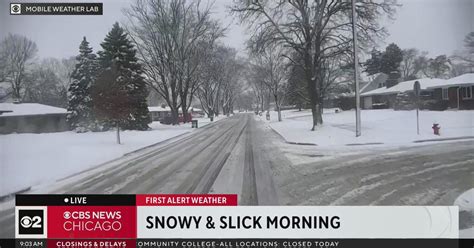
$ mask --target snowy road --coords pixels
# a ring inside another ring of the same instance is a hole
[[[238,114],[232,117],[222,120],[190,134],[179,140],[146,150],[133,159],[115,162],[114,166],[105,166],[77,175],[56,183],[44,190],[40,190],[32,193],[108,193],[238,193],[240,205],[417,205],[452,205],[456,197],[473,186],[474,164],[473,141],[465,141],[418,146],[390,148],[361,147],[343,151],[337,151],[316,147],[287,145],[273,132],[250,114]],[[0,238],[12,237],[14,228],[12,202],[0,203]]]
[[[57,189],[40,193],[79,193],[83,194],[94,193],[106,194],[121,193],[232,193],[239,194],[239,205],[277,205],[278,201],[272,179],[270,164],[284,161],[284,157],[271,147],[269,143],[265,143],[264,132],[260,132],[256,122],[251,114],[239,114],[203,128],[196,132],[170,144],[153,149],[134,160],[127,160],[113,167],[101,170],[97,169],[92,173],[86,171],[87,177],[77,175],[58,183],[60,187],[54,185],[50,186]],[[0,212],[0,237],[12,237],[14,225],[13,218],[13,210],[9,208]]]
[[[283,196],[280,200],[281,204],[316,205],[451,205],[460,194],[474,187],[474,155],[473,151],[474,141],[461,141],[446,143],[434,143],[430,145],[401,147],[395,148],[378,148],[374,146],[361,146],[356,150],[340,151],[335,155],[328,154],[316,147],[308,148],[302,146],[299,155],[309,157],[289,167],[278,167],[273,168],[277,174],[276,181]],[[288,149],[287,154],[295,153],[295,151]]]
[[[289,145],[282,149],[293,158],[292,166],[280,167],[276,166],[271,169],[275,172],[274,180],[278,189],[280,204],[285,205],[453,205],[454,201],[464,192],[474,187],[474,141],[459,141],[461,142],[435,143],[429,145],[392,148],[378,148],[374,146],[361,146],[355,150],[325,151],[316,147],[301,147],[297,150]],[[460,211],[460,229],[472,228],[474,224],[474,212]],[[474,237],[474,233],[470,233],[469,237]]]

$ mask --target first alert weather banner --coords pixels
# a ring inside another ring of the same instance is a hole
[[[264,206],[238,206],[237,195],[217,194],[204,194],[170,195],[17,195],[15,211],[15,240],[10,240],[12,247],[71,247],[78,248],[101,247],[115,248],[132,247],[362,247],[460,247],[464,245],[472,248],[472,244],[458,240],[459,219],[457,206]]]

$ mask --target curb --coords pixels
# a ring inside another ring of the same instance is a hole
[[[444,138],[431,139],[419,140],[413,141],[413,143],[420,143],[429,142],[444,141],[457,140],[470,139],[474,139],[474,136],[459,136],[461,137]]]
[[[313,143],[297,142],[286,141],[286,143],[295,145],[299,145],[312,146],[318,146],[318,145]]]
[[[385,143],[379,142],[371,142],[369,143],[355,143],[345,144],[345,146],[358,146],[373,145],[381,145]]]

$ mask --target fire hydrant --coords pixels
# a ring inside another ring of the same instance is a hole
[[[440,135],[439,131],[441,127],[438,125],[440,124],[434,123],[432,127],[433,131],[435,135]]]

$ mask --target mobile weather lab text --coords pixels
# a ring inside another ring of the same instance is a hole
[[[339,216],[220,216],[217,221],[217,223],[215,223],[214,217],[210,216],[205,217],[201,216],[146,216],[146,229],[198,229],[202,228],[211,229],[277,229],[339,229],[341,225],[340,218]]]
[[[69,212],[67,211],[63,213],[64,220],[63,227],[65,231],[120,231],[122,228],[122,223],[119,221],[122,219],[122,215],[121,211],[77,211]]]
[[[103,3],[10,3],[10,14],[13,15],[102,15],[103,9]]]

